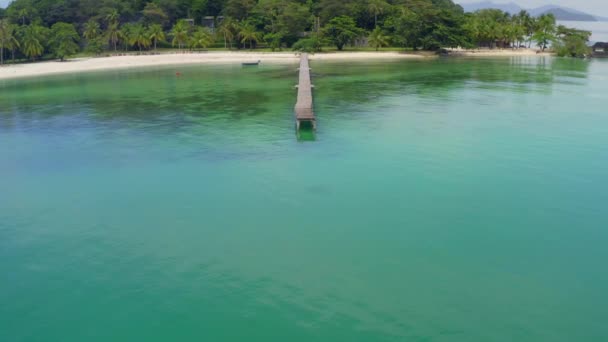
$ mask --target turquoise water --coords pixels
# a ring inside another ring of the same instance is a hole
[[[608,62],[531,58],[514,59],[409,61],[368,63],[312,63],[319,129],[313,141],[295,139],[292,113],[296,65],[270,65],[249,69],[227,66],[184,67],[98,73],[0,82],[0,341],[599,341],[608,339],[604,323],[608,314],[608,247],[608,117],[605,99],[608,92]]]

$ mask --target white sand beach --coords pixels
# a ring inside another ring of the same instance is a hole
[[[64,62],[52,61],[6,65],[0,67],[0,79],[43,76],[47,75],[118,69],[159,66],[205,64],[239,64],[243,62],[254,62],[259,60],[263,63],[298,63],[298,55],[292,52],[277,52],[273,53],[251,52],[205,52],[201,53],[176,53],[152,55],[135,55],[71,59]],[[424,56],[394,52],[340,52],[338,53],[325,53],[310,55],[310,60],[355,60],[390,59],[411,58],[416,59],[425,58]]]
[[[447,49],[450,56],[461,57],[507,57],[530,56],[551,56],[555,54],[547,49],[545,52],[541,52],[540,50],[536,49],[520,48],[522,49],[500,49]]]

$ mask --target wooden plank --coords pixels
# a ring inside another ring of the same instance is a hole
[[[294,110],[298,127],[300,127],[300,123],[306,121],[311,122],[314,128],[316,128],[316,119],[313,110],[312,83],[311,82],[308,54],[302,53],[300,61],[297,101]]]

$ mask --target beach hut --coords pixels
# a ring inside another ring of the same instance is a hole
[[[604,58],[608,57],[608,43],[602,42],[598,42],[592,46],[593,53],[593,57],[604,57]]]

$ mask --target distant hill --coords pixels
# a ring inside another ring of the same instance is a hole
[[[547,5],[532,9],[527,9],[530,14],[534,16],[539,16],[543,14],[551,13],[555,15],[557,20],[564,21],[608,21],[608,18],[597,17],[587,13],[570,8],[553,5]],[[494,9],[498,9],[513,14],[525,9],[513,2],[507,3],[495,3],[491,1],[481,1],[483,2],[461,4],[466,12],[473,12],[482,9],[486,9],[490,8]]]
[[[471,3],[466,3],[460,4],[466,12],[474,12],[483,9],[498,9],[512,14],[517,13],[523,9],[517,4],[512,2],[510,3],[495,3],[491,1],[481,1],[483,2]]]
[[[538,15],[549,13],[553,13],[557,20],[566,21],[598,21],[598,19],[591,15],[586,13],[574,13],[562,8],[556,8],[543,12]]]
[[[597,21],[598,19],[592,15],[587,13],[570,8],[553,5],[545,5],[531,10],[529,11],[531,15],[535,16],[539,16],[543,14],[552,13],[555,15],[558,20],[567,21]]]

